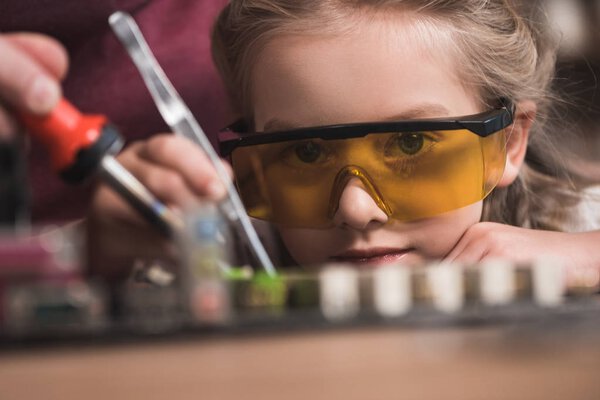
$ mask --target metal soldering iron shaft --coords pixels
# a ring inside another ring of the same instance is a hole
[[[151,224],[160,230],[163,235],[171,237],[173,233],[183,227],[183,221],[171,210],[159,200],[140,182],[112,156],[106,154],[102,160],[98,173],[103,180],[122,197]]]

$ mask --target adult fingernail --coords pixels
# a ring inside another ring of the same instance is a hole
[[[30,111],[37,114],[45,114],[51,111],[58,101],[61,95],[61,91],[59,85],[54,81],[43,75],[39,75],[33,82],[26,97],[26,103]]]

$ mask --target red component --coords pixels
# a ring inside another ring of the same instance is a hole
[[[68,168],[75,163],[78,152],[82,149],[88,148],[98,140],[107,121],[106,117],[99,115],[83,115],[71,104],[65,98],[61,100],[52,112],[45,116],[37,116],[26,114],[21,114],[21,120],[32,136],[43,143],[49,151],[54,169],[59,172]]]

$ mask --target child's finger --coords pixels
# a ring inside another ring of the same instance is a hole
[[[217,200],[225,196],[226,192],[226,188],[221,182],[214,168],[206,155],[201,148],[186,138],[174,136],[170,134],[158,135],[152,138],[143,146],[139,147],[138,154],[142,157],[154,163],[162,165],[175,171],[179,172],[186,183],[197,195]]]
[[[487,254],[487,247],[480,241],[471,239],[470,235],[464,235],[461,239],[450,253],[444,259],[445,262],[454,263],[471,264],[481,262]]]
[[[200,197],[191,190],[183,176],[177,171],[169,168],[163,165],[156,164],[140,158],[133,160],[134,154],[129,157],[124,157],[119,159],[126,168],[151,192],[161,201],[170,206],[175,206],[182,209],[188,208],[198,203]]]
[[[117,225],[121,224],[143,228],[147,231],[150,226],[146,219],[136,212],[132,212],[131,207],[123,200],[121,196],[112,189],[106,185],[100,185],[97,189],[94,196],[91,209],[93,218],[98,220],[111,221],[111,224]]]

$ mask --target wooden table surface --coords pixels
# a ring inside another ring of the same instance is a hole
[[[27,348],[0,352],[0,400],[53,399],[142,399],[146,400],[163,399],[265,399],[345,399],[528,399],[600,399],[600,330],[565,327],[538,327],[534,329],[502,326],[483,327],[408,328],[370,328],[270,334],[196,336],[191,338],[130,343]]]

